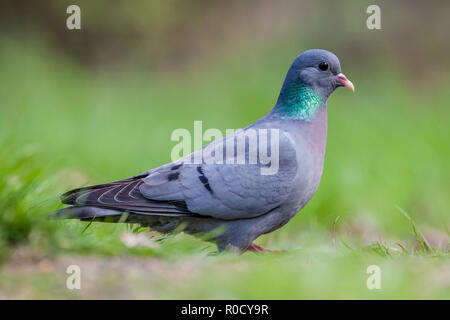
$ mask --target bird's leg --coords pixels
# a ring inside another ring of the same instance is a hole
[[[278,253],[283,252],[279,250],[275,250],[269,249],[255,243],[253,243],[246,249],[248,250],[256,252],[265,252]]]

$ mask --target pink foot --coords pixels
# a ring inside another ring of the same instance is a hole
[[[264,252],[279,253],[283,251],[278,250],[274,250],[266,248],[255,243],[253,243],[246,249],[252,251],[259,253],[257,252]]]

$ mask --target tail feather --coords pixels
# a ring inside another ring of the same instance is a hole
[[[110,216],[121,216],[124,212],[112,209],[103,208],[87,206],[79,206],[81,207],[74,206],[70,207],[64,208],[54,212],[51,215],[58,218],[71,219],[91,219],[95,217],[103,218]]]
[[[114,222],[137,223],[141,225],[163,233],[169,233],[176,229],[183,222],[187,219],[196,217],[203,218],[204,217],[189,211],[185,202],[181,200],[162,201],[146,199],[140,192],[139,188],[147,174],[144,174],[134,177],[109,183],[85,187],[72,190],[67,192],[61,196],[62,203],[72,205],[52,213],[52,217],[68,219],[79,219],[85,221]]]
[[[137,223],[145,227],[149,227],[153,230],[163,233],[169,233],[176,229],[180,224],[184,216],[165,215],[139,214],[141,213],[126,212],[110,209],[88,206],[76,207],[78,206],[72,206],[56,211],[52,213],[54,217],[69,219],[78,219],[83,221],[110,222]]]
[[[181,200],[162,201],[146,199],[140,192],[139,188],[147,174],[143,174],[135,177],[109,183],[85,187],[72,190],[65,193],[60,197],[64,204],[68,204],[80,209],[71,209],[71,211],[82,212],[96,210],[92,209],[81,209],[85,207],[91,208],[93,207],[114,210],[121,212],[126,211],[138,214],[144,214],[166,216],[198,216],[190,211],[189,211],[185,202]]]

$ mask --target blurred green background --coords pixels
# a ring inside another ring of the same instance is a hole
[[[450,89],[450,44],[448,40],[450,1],[376,1],[381,9],[381,30],[366,29],[366,10],[372,1],[145,1],[96,1],[49,1],[45,2],[3,1],[0,5],[0,282],[0,298],[287,298],[450,298],[448,211],[450,200]],[[170,161],[170,153],[175,143],[169,140],[173,129],[182,128],[192,130],[194,120],[203,120],[203,128],[241,128],[264,116],[274,105],[287,69],[298,54],[313,47],[333,51],[340,59],[343,72],[355,83],[356,93],[338,89],[328,101],[329,127],[324,175],[319,190],[307,207],[283,228],[258,240],[261,244],[288,251],[282,255],[256,256],[250,252],[240,256],[214,254],[214,246],[181,234],[166,238],[125,225],[91,224],[74,221],[47,221],[45,214],[60,207],[58,196],[70,188],[129,177]],[[83,289],[75,292],[65,289],[65,267],[78,263],[86,272]],[[381,266],[383,274],[382,290],[366,289],[366,268],[373,263]],[[66,7],[72,3],[81,7],[81,30],[66,29]]]

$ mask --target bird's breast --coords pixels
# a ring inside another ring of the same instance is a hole
[[[292,194],[292,201],[295,206],[294,215],[313,197],[319,186],[323,171],[327,132],[327,116],[326,107],[318,111],[316,118],[312,121],[307,123],[303,123],[298,129],[296,138],[297,142],[297,173]]]

